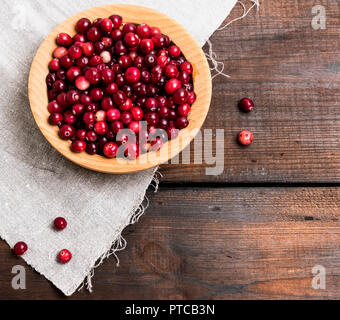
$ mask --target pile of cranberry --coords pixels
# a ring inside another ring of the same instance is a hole
[[[50,124],[59,126],[59,137],[65,140],[72,140],[72,150],[79,153],[85,151],[90,155],[99,154],[112,158],[119,156],[118,150],[122,150],[125,157],[135,159],[142,153],[159,150],[166,140],[178,137],[178,131],[187,127],[192,104],[196,101],[192,79],[193,69],[192,64],[186,60],[179,47],[175,45],[167,35],[162,34],[159,28],[143,24],[123,23],[122,17],[115,15],[105,19],[96,19],[93,23],[87,18],[80,19],[76,25],[77,34],[73,38],[65,33],[60,33],[57,38],[58,46],[49,65],[50,72],[46,79],[49,100]],[[146,126],[142,126],[142,121],[146,122]],[[128,139],[133,135],[135,139]]]

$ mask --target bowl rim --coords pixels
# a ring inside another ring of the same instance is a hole
[[[36,123],[42,133],[51,145],[55,149],[69,160],[85,168],[99,172],[116,174],[131,173],[150,169],[169,162],[173,158],[177,156],[189,145],[203,125],[209,111],[212,95],[212,83],[209,65],[202,48],[188,31],[180,24],[163,13],[156,10],[141,6],[122,4],[116,5],[107,5],[95,7],[79,12],[61,23],[51,32],[41,44],[32,62],[28,83],[28,94],[31,110]],[[180,130],[179,137],[164,144],[163,148],[157,152],[147,153],[141,156],[136,160],[108,159],[99,155],[89,155],[84,152],[80,154],[73,153],[70,148],[71,142],[60,139],[58,135],[58,127],[49,125],[47,107],[48,101],[45,80],[49,72],[48,64],[52,57],[53,50],[57,47],[55,40],[57,35],[64,30],[72,36],[77,33],[74,29],[76,21],[83,17],[87,17],[91,20],[107,17],[112,14],[120,14],[126,22],[139,23],[146,23],[150,25],[159,27],[164,33],[171,37],[174,43],[180,47],[186,58],[193,64],[194,70],[193,80],[197,99],[192,108],[192,112],[189,118],[190,123],[186,129]]]

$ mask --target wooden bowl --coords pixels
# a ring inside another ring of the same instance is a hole
[[[51,145],[69,160],[83,167],[100,172],[118,174],[135,172],[149,169],[166,162],[180,153],[184,148],[188,146],[194,137],[192,134],[193,130],[200,130],[206,118],[210,106],[212,90],[211,76],[209,66],[202,49],[193,37],[178,23],[164,14],[148,8],[130,5],[107,5],[100,7],[96,7],[77,14],[64,22],[53,31],[41,45],[33,61],[29,77],[28,92],[32,113],[39,128]],[[91,156],[86,153],[79,154],[73,153],[70,149],[71,142],[61,140],[58,135],[58,128],[48,123],[49,114],[47,109],[48,101],[45,79],[49,71],[47,66],[52,58],[52,54],[56,46],[56,38],[59,33],[64,32],[74,35],[76,22],[83,17],[87,17],[92,21],[96,18],[102,18],[110,16],[117,13],[123,17],[124,22],[143,23],[158,27],[174,41],[181,49],[186,58],[194,65],[194,84],[197,100],[192,107],[192,112],[189,118],[190,124],[186,129],[181,130],[178,138],[167,143],[163,147],[158,153],[154,152],[142,155],[135,161],[131,161],[119,159],[107,159],[98,155]]]

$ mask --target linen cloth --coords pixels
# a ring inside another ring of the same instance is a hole
[[[25,241],[30,248],[22,258],[37,271],[48,279],[67,296],[72,295],[91,272],[98,259],[106,257],[113,243],[120,239],[120,235],[124,228],[131,223],[131,219],[143,200],[147,189],[154,177],[154,170],[128,175],[112,175],[96,173],[82,168],[68,161],[52,148],[39,131],[32,117],[27,96],[27,83],[31,62],[41,42],[61,22],[76,13],[91,7],[112,3],[126,3],[147,6],[163,12],[175,19],[190,31],[202,46],[228,15],[237,0],[154,0],[150,1],[50,0],[2,0],[0,8],[1,15],[0,28],[0,50],[1,86],[0,90],[1,126],[0,134],[1,138],[0,151],[1,158],[0,175],[0,235],[12,248],[17,241]],[[71,262],[65,265],[57,264],[56,257],[59,251],[65,248],[69,249],[73,255]],[[65,217],[68,222],[68,229],[58,233],[52,228],[53,220],[59,216]],[[122,245],[118,242],[116,249]]]

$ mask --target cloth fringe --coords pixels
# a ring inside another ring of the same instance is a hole
[[[89,273],[83,283],[79,288],[78,291],[80,291],[85,287],[91,293],[93,292],[93,288],[92,279],[94,277],[95,269],[102,265],[104,261],[112,256],[114,256],[117,262],[116,266],[119,267],[120,263],[119,257],[118,257],[117,253],[126,249],[127,245],[127,242],[121,234],[119,234],[118,238],[113,242],[109,250],[102,255],[98,260]],[[133,209],[132,214],[129,225],[132,225],[138,222],[145,212],[149,205],[149,200],[147,196],[144,196],[142,203],[137,207]],[[158,192],[160,180],[163,176],[158,170],[154,172],[154,176],[150,184],[154,189],[155,194]]]
[[[209,52],[205,54],[207,59],[211,64],[213,66],[209,69],[213,72],[213,71],[217,72],[212,76],[212,80],[213,80],[218,76],[220,75],[226,77],[226,78],[230,78],[230,76],[224,73],[225,66],[223,62],[217,60],[217,55],[213,50],[213,46],[210,40],[206,40],[209,47],[208,51]],[[247,9],[246,5],[241,1],[236,2],[241,6],[243,10],[243,14],[240,16],[230,21],[223,26],[216,30],[219,31],[223,30],[226,28],[234,22],[242,19],[246,17],[252,9],[256,6],[258,11],[260,5],[258,0],[247,0],[247,1],[252,3],[252,5]]]

